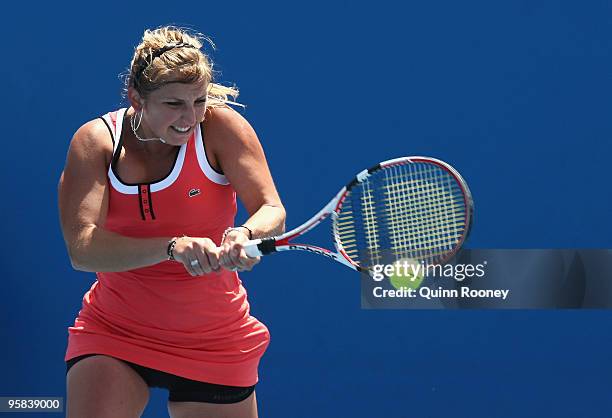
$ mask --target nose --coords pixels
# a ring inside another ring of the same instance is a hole
[[[182,118],[184,122],[190,126],[194,126],[196,124],[197,118],[197,109],[193,106],[186,106],[186,107],[182,115]]]

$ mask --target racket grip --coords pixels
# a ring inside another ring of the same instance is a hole
[[[247,242],[243,244],[243,247],[248,257],[253,258],[255,258],[264,254],[259,250],[258,246],[261,242],[261,239],[255,239],[257,240],[252,240]]]
[[[243,247],[248,257],[254,258],[260,256],[269,254],[276,251],[275,242],[276,244],[276,239],[273,237],[270,237],[261,239],[251,240],[243,244]]]

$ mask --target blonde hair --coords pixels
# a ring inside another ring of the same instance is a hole
[[[203,45],[202,40],[206,41],[214,48],[215,46],[211,39],[203,35],[190,32],[188,30],[172,26],[164,26],[153,30],[145,30],[142,40],[135,50],[131,63],[129,73],[126,78],[126,88],[133,87],[143,97],[171,82],[192,83],[204,81],[208,84],[207,97],[208,107],[225,107],[229,104],[243,106],[234,101],[240,93],[235,86],[231,87],[224,86],[213,82],[213,63],[201,50]],[[159,56],[159,51],[165,48],[167,49]]]

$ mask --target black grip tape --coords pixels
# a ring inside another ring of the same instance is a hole
[[[276,251],[276,245],[275,247],[276,239],[271,237],[272,238],[263,238],[261,243],[257,245],[258,248],[263,255],[266,255]]]

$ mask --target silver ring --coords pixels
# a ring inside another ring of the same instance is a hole
[[[190,263],[190,265],[194,267],[200,264],[199,263],[199,262],[196,258],[194,261],[193,259]]]

